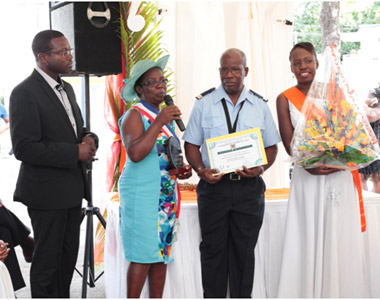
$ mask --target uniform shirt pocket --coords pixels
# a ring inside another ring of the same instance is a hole
[[[264,119],[261,115],[260,117],[253,119],[254,118],[250,119],[244,121],[244,129],[242,130],[245,130],[258,127],[262,130],[260,131],[263,132],[265,131],[265,126]]]
[[[215,116],[211,115],[202,119],[201,127],[203,128],[205,140],[206,139],[223,135],[228,134],[228,131],[226,121],[224,117],[222,116]]]

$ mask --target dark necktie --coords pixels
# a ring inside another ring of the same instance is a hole
[[[57,84],[55,88],[59,91],[60,95],[60,98],[61,102],[63,105],[69,118],[75,132],[77,134],[76,122],[73,114],[70,102],[69,102],[67,94],[64,89],[63,83],[59,84]]]

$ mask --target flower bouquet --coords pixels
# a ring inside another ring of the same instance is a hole
[[[354,170],[366,166],[378,158],[379,147],[378,142],[366,117],[360,110],[344,78],[340,68],[339,59],[335,56],[333,48],[327,48],[324,53],[321,64],[307,96],[301,110],[302,114],[296,126],[291,144],[292,159],[296,164],[305,168],[311,168],[321,166]]]

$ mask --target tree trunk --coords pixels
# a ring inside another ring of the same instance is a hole
[[[339,1],[323,1],[320,16],[320,20],[322,31],[322,48],[323,50],[333,44],[335,51],[336,55],[340,56],[340,50],[341,44],[340,40],[339,19],[340,5]]]

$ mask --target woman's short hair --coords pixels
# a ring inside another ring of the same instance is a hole
[[[293,47],[290,52],[289,57],[289,61],[291,61],[292,52],[298,48],[300,48],[304,49],[309,52],[313,54],[316,59],[317,57],[317,55],[314,47],[312,43],[308,42],[300,42],[293,46]]]

